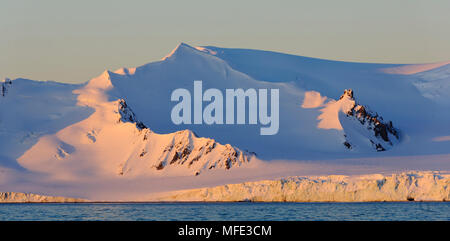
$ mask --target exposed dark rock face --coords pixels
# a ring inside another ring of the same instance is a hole
[[[347,117],[354,118],[362,125],[366,126],[368,130],[371,130],[378,141],[374,140],[370,140],[374,148],[378,151],[385,151],[387,146],[393,146],[393,142],[392,137],[398,140],[400,139],[399,131],[394,127],[392,121],[384,121],[383,117],[378,114],[371,111],[365,106],[358,104],[355,99],[353,90],[349,89],[346,89],[340,99],[347,97],[351,99],[351,100],[355,100],[355,104],[346,113]],[[351,143],[345,140],[344,145],[349,149],[353,148],[352,147]]]
[[[162,170],[166,165],[186,165],[190,168],[194,164],[200,161],[204,162],[204,169],[213,169],[220,168],[229,169],[235,166],[237,166],[243,163],[249,162],[249,159],[253,154],[237,149],[229,145],[222,145],[218,143],[213,139],[209,139],[198,146],[193,138],[197,138],[193,132],[187,130],[176,132],[173,141],[173,143],[165,147],[163,152],[168,157],[167,161],[162,161],[158,170]],[[197,176],[203,171],[201,170],[197,170]],[[215,149],[220,146],[220,151]]]
[[[119,102],[119,108],[118,106],[119,113],[121,117],[119,121],[135,123],[137,128],[140,130],[145,129],[147,129],[147,127],[141,122],[137,120],[134,113],[128,105],[124,99],[120,99]]]
[[[346,141],[342,144],[345,144],[343,145],[349,149],[353,149],[352,148],[351,144],[347,141]]]
[[[351,89],[345,89],[344,92],[344,94],[340,96],[339,100],[340,99],[341,99],[346,96],[351,97],[349,98],[354,99],[353,92],[353,90]]]
[[[158,170],[162,170],[164,167],[164,165],[162,161],[156,166],[157,171]]]
[[[12,81],[10,79],[6,78],[1,84],[0,92],[1,96],[5,97],[8,91],[8,90],[12,85]]]

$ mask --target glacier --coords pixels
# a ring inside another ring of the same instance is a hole
[[[30,193],[5,192],[4,192],[0,192],[0,203],[74,203],[87,202],[87,200],[76,198],[61,197],[51,196],[42,195]]]
[[[356,176],[336,175],[311,177],[292,177],[273,180],[267,180],[234,184],[205,188],[189,190],[184,190],[168,193],[159,194],[153,198],[157,201],[180,201],[189,202],[193,201],[210,202],[238,202],[242,201],[263,202],[377,202],[394,201],[398,202],[407,201],[450,201],[450,173],[428,172],[407,172],[388,175],[377,174]]]

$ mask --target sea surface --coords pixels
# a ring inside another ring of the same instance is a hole
[[[246,221],[255,220],[259,221],[266,220],[270,221],[281,220],[302,220],[306,221],[315,220],[433,220],[450,220],[450,202],[433,202],[365,203],[244,203],[95,203],[59,204],[32,203],[18,204],[0,204],[0,220],[124,220],[160,220],[164,221],[177,220],[201,220],[239,220]]]

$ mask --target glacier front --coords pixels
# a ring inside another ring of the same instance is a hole
[[[213,187],[179,191],[160,194],[154,199],[158,201],[226,201],[230,202],[243,201],[268,202],[363,202],[404,201],[450,201],[450,174],[429,171],[430,172],[407,172],[388,175],[379,174],[356,176],[335,175],[310,177],[294,177],[236,184],[231,184]]]

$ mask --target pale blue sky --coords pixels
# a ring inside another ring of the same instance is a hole
[[[366,1],[361,0],[269,1],[262,0],[256,1],[213,0],[197,1],[124,1],[98,0],[58,1],[42,0],[38,1],[0,0],[0,78],[14,78],[21,77],[42,80],[53,80],[67,82],[83,82],[98,75],[105,69],[114,70],[121,67],[135,67],[161,58],[171,51],[180,41],[193,45],[211,45],[226,47],[264,49],[306,56],[339,60],[367,62],[410,63],[434,62],[450,60],[450,0],[388,0]]]

